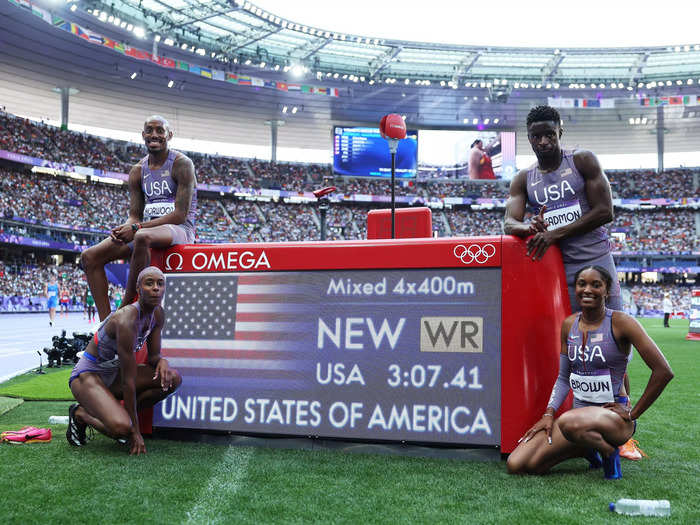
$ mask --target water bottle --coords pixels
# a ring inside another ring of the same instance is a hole
[[[609,504],[610,510],[619,514],[634,516],[659,516],[663,517],[671,515],[670,502],[667,500],[640,500],[624,498]]]
[[[68,424],[69,420],[69,416],[59,416],[53,415],[55,416],[50,416],[48,420],[49,424]]]

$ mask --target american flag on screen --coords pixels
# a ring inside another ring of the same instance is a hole
[[[316,308],[312,289],[306,284],[292,281],[292,276],[276,274],[172,274],[168,276],[164,303],[166,322],[162,336],[162,355],[181,372],[185,380],[208,387],[237,385],[273,389],[290,387],[290,382],[306,382],[309,378],[310,363],[305,357],[314,328],[313,317]]]

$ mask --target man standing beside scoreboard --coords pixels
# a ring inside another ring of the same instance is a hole
[[[592,152],[584,150],[562,150],[560,142],[563,131],[559,111],[549,106],[537,106],[530,111],[527,118],[528,139],[537,158],[537,163],[519,172],[511,181],[509,198],[506,204],[504,230],[506,234],[528,237],[526,254],[534,259],[540,259],[551,244],[557,243],[561,251],[566,273],[571,307],[577,310],[577,303],[575,299],[573,277],[578,270],[589,265],[599,265],[605,268],[614,279],[607,305],[613,310],[622,310],[621,294],[607,230],[604,225],[613,220],[613,207],[610,186],[597,158]],[[529,223],[524,220],[527,206],[535,213]]]

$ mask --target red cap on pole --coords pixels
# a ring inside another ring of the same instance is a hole
[[[389,139],[396,139],[398,140],[406,138],[406,127],[405,122],[401,116],[397,114],[390,114],[383,117],[380,122],[380,127],[379,127],[382,138]]]

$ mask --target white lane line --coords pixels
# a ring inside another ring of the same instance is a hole
[[[201,492],[197,500],[191,510],[187,512],[187,519],[185,523],[195,525],[205,524],[226,523],[230,518],[226,517],[232,501],[238,491],[245,485],[244,480],[249,462],[254,450],[251,447],[230,446],[215,469],[206,486]]]

